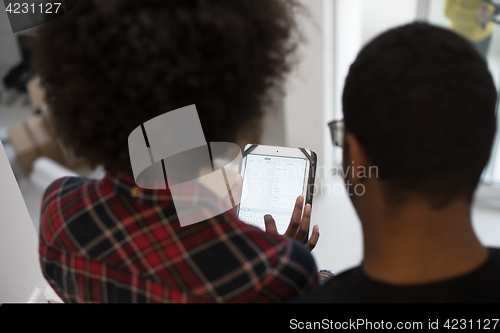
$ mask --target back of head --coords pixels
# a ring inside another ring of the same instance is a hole
[[[459,197],[465,198],[470,201],[490,156],[496,128],[495,108],[496,104],[496,90],[486,63],[469,42],[447,30],[423,23],[414,23],[387,31],[373,40],[364,47],[351,67],[346,81],[343,96],[343,108],[346,129],[357,137],[371,162],[378,167],[378,176],[385,186],[388,199],[396,201],[405,197],[405,193],[422,195],[434,207],[443,206]]]
[[[285,76],[292,66],[298,31],[294,15],[298,6],[297,1],[265,0],[84,0],[68,13],[41,26],[39,30],[34,61],[46,90],[47,102],[52,112],[56,130],[66,146],[93,165],[103,164],[108,172],[130,171],[127,139],[131,131],[146,121],[169,111],[195,104],[202,124],[206,140],[236,142],[250,124],[257,128],[271,88],[279,88]]]

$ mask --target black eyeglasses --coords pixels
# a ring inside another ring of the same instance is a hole
[[[332,121],[328,123],[333,144],[337,146],[342,148],[344,144],[344,137],[345,129],[344,120],[339,120],[335,121]]]

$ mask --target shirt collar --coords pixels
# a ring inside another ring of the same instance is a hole
[[[174,207],[171,192],[167,184],[167,189],[162,190],[152,189],[145,189],[138,187],[133,177],[126,173],[121,172],[113,176],[107,172],[106,175],[101,181],[102,186],[110,186],[117,195],[122,195],[129,200],[142,204],[150,206]],[[197,191],[190,193],[191,199],[194,203],[202,198],[206,199],[209,198],[216,205],[222,205],[218,198],[200,187],[196,187]],[[228,215],[230,219],[237,219],[234,210],[230,209],[224,213]]]
[[[163,206],[172,203],[171,193],[167,185],[167,189],[160,190],[156,189],[146,189],[138,187],[132,176],[123,172],[113,175],[106,173],[105,177],[102,180],[103,185],[111,186],[115,193],[123,195],[128,199],[136,201],[143,204],[152,205],[159,205]]]

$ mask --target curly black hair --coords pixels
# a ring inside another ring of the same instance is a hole
[[[417,22],[389,30],[377,37],[363,48],[350,68],[343,91],[343,110],[346,128],[359,139],[372,163],[378,167],[378,176],[385,182],[389,200],[401,201],[410,193],[420,193],[433,207],[443,207],[460,196],[470,201],[490,156],[496,130],[496,117],[495,112],[497,97],[496,89],[486,62],[469,42],[451,31],[424,23]]]
[[[192,104],[196,105],[207,141],[240,142],[243,133],[252,133],[258,139],[261,119],[266,105],[270,102],[268,91],[282,88],[282,84],[296,61],[296,50],[302,39],[295,16],[304,10],[298,2],[277,0],[86,0],[80,2],[72,11],[38,28],[34,56],[34,66],[40,75],[46,94],[46,100],[52,114],[56,132],[66,146],[93,166],[102,165],[110,174],[122,171],[131,173],[127,139],[132,130],[149,119],[169,111]]]

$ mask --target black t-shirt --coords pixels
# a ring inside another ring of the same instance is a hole
[[[360,266],[353,268],[334,277],[325,284],[294,300],[294,303],[412,303],[486,303],[491,302],[500,303],[500,249],[489,248],[490,255],[487,262],[473,272],[454,278],[434,283],[414,286],[399,286],[378,282],[366,276]]]

